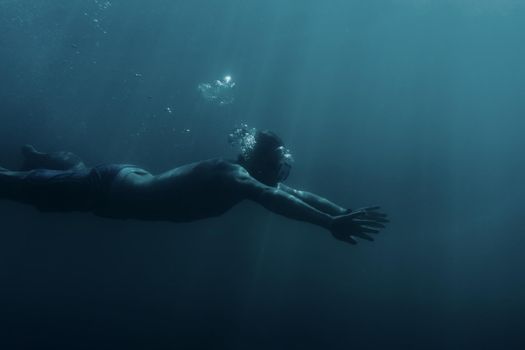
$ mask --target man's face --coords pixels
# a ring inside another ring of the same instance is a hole
[[[279,169],[278,176],[278,182],[282,182],[286,180],[288,177],[290,173],[291,169],[291,164],[287,163],[282,163]]]
[[[279,146],[276,151],[278,155],[278,173],[277,177],[279,182],[285,181],[288,177],[291,170],[293,161],[293,157],[291,153],[288,149],[283,146]]]
[[[253,157],[245,164],[251,175],[260,181],[270,186],[274,186],[283,181],[287,178],[291,169],[291,164],[278,154],[274,152],[270,154],[259,154],[257,157]]]
[[[273,179],[273,182],[277,183],[285,181],[288,177],[292,167],[292,162],[293,160],[289,151],[282,146],[280,146],[271,154],[266,158],[264,169],[261,169],[267,176]]]

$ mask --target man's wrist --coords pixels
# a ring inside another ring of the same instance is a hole
[[[322,226],[328,230],[331,230],[334,219],[335,218],[328,214],[324,214],[324,216]]]

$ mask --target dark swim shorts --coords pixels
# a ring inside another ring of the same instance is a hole
[[[123,169],[130,168],[138,168],[134,165],[126,164],[105,164],[96,166],[91,169],[90,176],[94,195],[95,205],[94,209],[98,209],[105,208],[108,202],[113,182],[117,176]]]
[[[126,168],[137,168],[133,165],[123,164],[103,164],[92,168],[70,171],[62,171],[43,169],[39,169],[31,171],[25,177],[23,183],[17,190],[19,198],[23,201],[35,205],[42,211],[96,211],[106,207],[108,202],[113,181],[122,170]]]

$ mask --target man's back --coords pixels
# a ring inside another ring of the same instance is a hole
[[[238,183],[238,177],[243,167],[222,159],[211,159],[178,167],[158,175],[153,175],[139,168],[128,168],[120,172],[113,184],[108,207],[99,215],[117,218],[131,218],[147,220],[165,220],[177,222],[190,221],[220,215],[245,198]]]

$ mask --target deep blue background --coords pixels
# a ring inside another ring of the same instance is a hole
[[[242,204],[221,218],[186,224],[119,222],[78,214],[44,214],[16,203],[0,202],[0,340],[2,348],[107,349],[524,349],[525,295],[523,226],[525,118],[525,3],[509,0],[336,0],[322,1],[262,0],[115,0],[110,2],[83,0],[0,0],[0,165],[15,169],[20,163],[19,146],[29,142],[44,150],[72,150],[91,164],[103,162],[133,162],[156,172],[197,159],[235,155],[226,142],[229,129],[241,122],[280,133],[294,153],[296,161],[289,185],[320,193],[347,207],[380,204],[394,221],[375,243],[364,242],[356,247],[343,245],[318,228],[280,218],[251,203]],[[201,100],[196,85],[231,74],[237,84],[235,104],[219,107]]]

